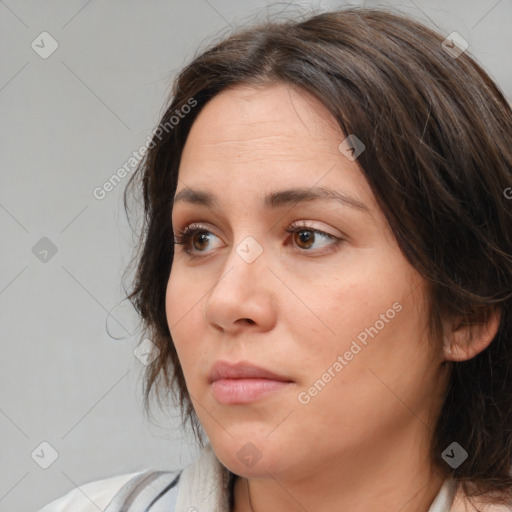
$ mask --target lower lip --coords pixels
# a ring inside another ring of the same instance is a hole
[[[249,378],[247,379],[219,379],[211,384],[213,394],[216,400],[223,404],[240,404],[249,403],[271,393],[281,390],[292,383],[261,378]]]

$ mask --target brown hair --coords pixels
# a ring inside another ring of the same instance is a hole
[[[169,391],[178,399],[183,418],[190,421],[197,438],[202,444],[201,427],[190,400],[166,318],[165,295],[174,253],[171,219],[172,199],[176,190],[181,153],[195,117],[210,99],[229,86],[242,85],[264,86],[276,82],[292,84],[317,97],[332,114],[345,134],[355,134],[367,147],[357,160],[406,258],[429,284],[429,335],[436,342],[443,338],[441,319],[461,317],[468,325],[485,321],[494,308],[501,313],[499,330],[488,348],[468,361],[442,363],[451,366],[446,396],[433,435],[431,455],[434,464],[460,482],[468,495],[500,490],[504,496],[512,491],[512,243],[511,231],[512,203],[504,191],[512,185],[512,111],[501,90],[466,51],[456,58],[442,46],[443,36],[402,14],[376,9],[350,8],[282,22],[259,22],[255,26],[240,29],[196,56],[175,78],[169,105],[149,149],[124,193],[126,210],[128,190],[137,184],[143,190],[144,214],[138,249],[133,261],[137,263],[133,288],[128,296],[141,316],[144,334],[158,347],[159,355],[146,369],[144,392],[147,413],[151,389],[156,390],[158,400]],[[453,470],[440,458],[443,451],[455,440],[468,452],[468,458]]]

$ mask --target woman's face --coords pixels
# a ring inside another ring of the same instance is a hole
[[[175,202],[171,218],[175,234],[192,223],[200,226],[187,246],[177,244],[166,295],[167,318],[194,408],[218,457],[232,471],[246,477],[271,474],[277,478],[339,466],[350,462],[352,471],[385,458],[389,450],[426,453],[428,434],[438,411],[444,384],[440,353],[431,353],[426,335],[425,281],[402,255],[356,160],[342,143],[346,137],[320,101],[283,83],[258,89],[239,86],[217,95],[205,106],[193,125],[181,158],[177,194],[189,189],[212,196],[209,206],[187,198]],[[270,393],[252,394],[256,386],[246,385],[244,394],[234,395],[235,381],[211,384],[209,374],[218,360],[254,364],[286,378],[287,384],[270,384]],[[345,201],[324,196],[322,190],[345,196]],[[306,200],[300,196],[318,194],[318,198]],[[300,194],[283,193],[300,188]]]

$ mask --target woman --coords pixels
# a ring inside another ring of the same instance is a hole
[[[129,297],[139,312],[156,354],[146,376],[146,408],[153,389],[159,398],[173,390],[203,449],[200,459],[185,468],[165,472],[145,471],[90,483],[42,509],[46,512],[61,510],[152,511],[363,511],[440,512],[470,510],[511,510],[512,382],[512,245],[510,188],[512,184],[512,111],[498,87],[457,43],[401,15],[377,10],[353,8],[293,21],[262,25],[237,32],[201,54],[178,75],[169,107],[155,131],[149,151],[129,187],[141,184],[146,214],[134,286]]]

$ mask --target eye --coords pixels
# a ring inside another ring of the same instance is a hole
[[[303,252],[308,252],[315,253],[325,247],[330,245],[330,250],[336,249],[344,240],[335,236],[314,228],[304,223],[292,223],[289,227],[284,229],[284,232],[291,234],[292,242]],[[178,231],[174,238],[174,243],[180,245],[184,246],[183,250],[190,258],[201,257],[196,253],[207,253],[208,244],[212,237],[218,238],[212,232],[202,225],[196,224],[191,224]],[[325,243],[319,247],[314,247],[318,238],[323,239]],[[324,255],[326,251],[320,251]]]
[[[184,252],[193,258],[195,255],[193,250],[196,250],[203,252],[205,247],[213,234],[213,233],[203,226],[196,224],[187,225],[184,229],[178,231],[174,238],[174,244],[184,245]],[[190,247],[194,246],[192,251]]]
[[[297,245],[301,249],[311,252],[310,250],[317,240],[317,238],[323,239],[328,243],[320,247],[320,249],[326,245],[330,245],[333,247],[337,247],[343,240],[335,236],[314,228],[304,223],[299,224],[297,223],[292,223],[285,231],[292,234],[292,239]]]

